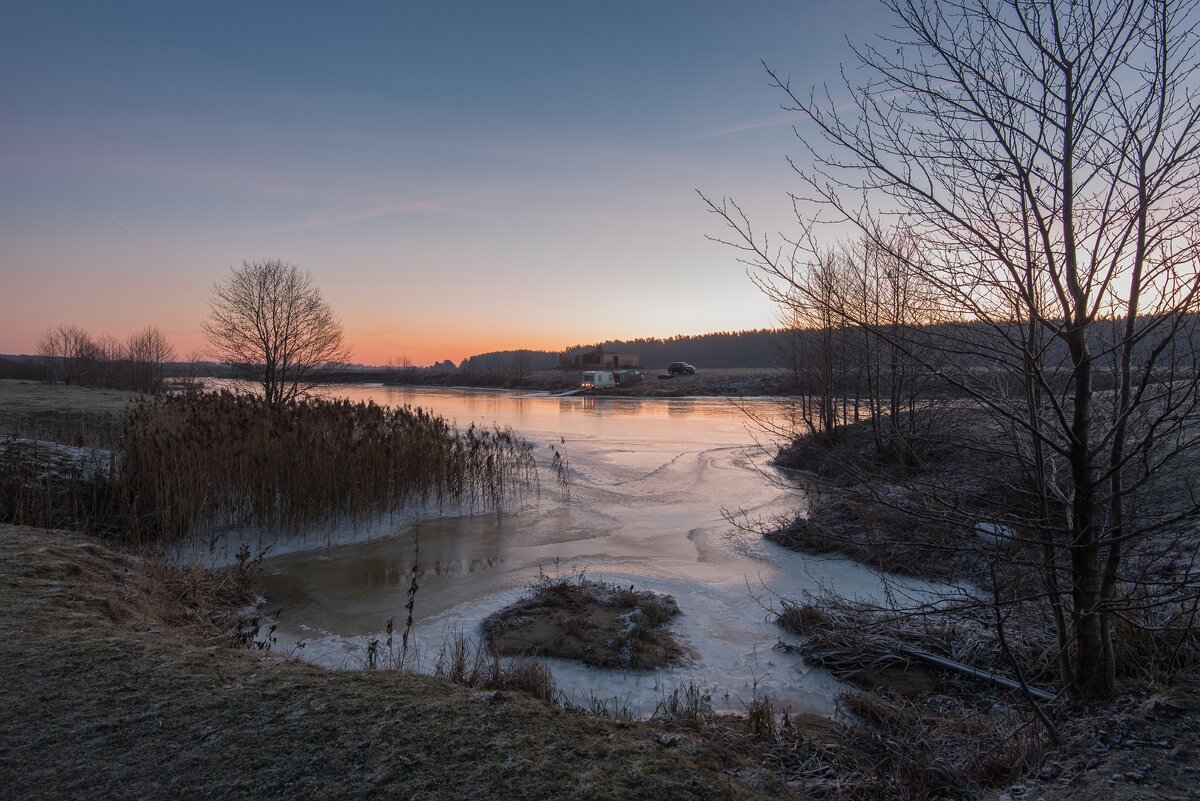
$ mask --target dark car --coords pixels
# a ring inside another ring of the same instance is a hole
[[[617,386],[621,387],[630,386],[642,383],[643,379],[643,375],[639,370],[633,369],[621,369],[613,371],[614,378]]]
[[[685,362],[673,362],[667,365],[667,371],[672,375],[690,375],[695,374],[696,368],[690,364]]]

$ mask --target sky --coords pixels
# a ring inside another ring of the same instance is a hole
[[[201,350],[210,286],[243,262],[279,258],[308,270],[344,324],[356,361],[375,364],[404,356],[419,364],[508,348],[554,349],[604,340],[768,327],[776,311],[754,286],[732,250],[706,239],[723,231],[696,193],[739,200],[762,231],[788,230],[788,191],[800,188],[785,159],[804,155],[761,61],[779,69],[801,86],[829,84],[836,97],[841,65],[853,66],[849,45],[888,31],[889,20],[876,1],[696,2],[78,3],[5,1],[0,44],[0,353],[32,353],[40,333],[61,322],[120,337],[151,323],[165,332],[182,355]]]

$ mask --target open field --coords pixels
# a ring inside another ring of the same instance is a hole
[[[0,379],[0,423],[10,423],[26,421],[43,415],[57,413],[69,413],[77,415],[117,415],[122,413],[131,401],[140,397],[139,393],[120,390],[100,389],[60,384],[53,384],[13,379]]]
[[[143,561],[112,552],[95,541],[65,533],[0,526],[0,655],[7,675],[0,696],[0,796],[11,798],[369,798],[772,798],[735,777],[737,773],[777,791],[777,781],[698,737],[662,736],[651,727],[601,719],[558,709],[516,693],[473,691],[425,676],[389,671],[330,671],[213,642],[211,626],[192,625],[186,613],[165,617]],[[205,616],[205,605],[196,598],[195,617]]]
[[[0,379],[0,435],[8,433],[36,438],[43,438],[76,444],[100,444],[119,423],[130,403],[142,395],[134,392],[45,383],[16,379]]]

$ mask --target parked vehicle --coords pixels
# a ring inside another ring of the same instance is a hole
[[[586,389],[609,389],[617,386],[613,372],[609,371],[583,371],[580,387]]]
[[[614,378],[617,386],[622,387],[630,386],[642,383],[643,379],[643,375],[639,370],[633,369],[622,369],[613,371]]]
[[[672,362],[667,367],[667,371],[672,375],[691,375],[696,373],[696,368],[691,364],[684,362]]]

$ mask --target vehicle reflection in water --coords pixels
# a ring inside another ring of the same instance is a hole
[[[674,595],[683,613],[672,626],[693,659],[674,668],[645,672],[603,671],[556,659],[550,662],[559,688],[575,701],[615,698],[646,714],[677,684],[691,682],[709,689],[735,711],[757,691],[797,710],[830,711],[841,685],[822,671],[808,669],[797,656],[771,650],[783,635],[765,612],[777,596],[796,597],[825,585],[851,595],[878,595],[880,581],[869,571],[845,560],[808,558],[786,551],[727,523],[725,512],[743,510],[753,519],[794,514],[803,497],[780,476],[768,481],[770,451],[752,446],[763,434],[748,427],[747,411],[769,419],[780,410],[770,401],[740,401],[738,407],[722,398],[653,399],[612,398],[495,391],[351,386],[336,388],[349,399],[426,407],[458,423],[509,426],[533,442],[541,464],[549,464],[551,444],[570,461],[569,493],[543,476],[540,489],[509,514],[428,518],[417,526],[401,525],[389,536],[279,555],[264,561],[266,594],[272,606],[284,608],[276,634],[284,650],[304,640],[304,658],[335,666],[361,666],[364,639],[380,635],[389,620],[403,620],[414,560],[418,566],[414,636],[429,664],[451,628],[477,634],[482,618],[519,597],[526,585],[543,573],[583,570],[591,577]]]
[[[560,406],[560,410],[570,413],[577,410],[592,411],[596,410],[596,398],[593,396],[582,396],[569,399],[564,399]]]
[[[696,404],[693,400],[684,398],[672,399],[666,402],[667,413],[669,417],[689,417],[696,414]]]

